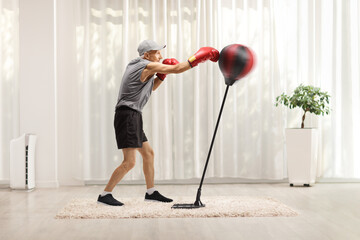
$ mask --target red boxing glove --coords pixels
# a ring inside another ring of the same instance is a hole
[[[175,58],[167,58],[169,59],[164,59],[162,63],[164,64],[171,65],[175,65],[179,63]],[[163,81],[166,78],[167,74],[157,73],[156,75],[159,79]]]
[[[219,51],[214,48],[210,47],[202,47],[191,57],[188,60],[189,63],[191,67],[195,67],[196,66],[200,63],[210,60],[214,62],[217,62],[219,58]]]
[[[164,59],[162,63],[164,64],[171,65],[175,65],[179,63],[179,61],[174,58],[167,58],[169,59]]]

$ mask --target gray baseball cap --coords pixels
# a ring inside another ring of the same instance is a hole
[[[166,45],[160,45],[155,42],[156,41],[150,40],[145,40],[139,44],[137,51],[139,52],[139,56],[141,56],[146,52],[150,51],[151,50],[160,50],[166,47]]]

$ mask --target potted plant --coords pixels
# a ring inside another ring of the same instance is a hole
[[[275,106],[283,105],[289,107],[290,109],[297,108],[301,108],[303,112],[301,124],[301,128],[286,128],[286,145],[288,169],[288,175],[290,186],[299,185],[309,186],[315,183],[317,163],[317,154],[318,138],[317,129],[311,128],[305,128],[304,123],[307,112],[317,115],[328,115],[330,112],[329,103],[330,95],[326,92],[322,92],[319,87],[307,86],[300,84],[294,91],[290,97],[284,93],[277,97],[276,100]]]

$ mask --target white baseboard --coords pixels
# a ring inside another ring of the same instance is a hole
[[[10,184],[10,180],[8,179],[1,179],[0,181],[0,185]]]
[[[35,188],[58,188],[59,186],[59,182],[55,180],[51,181],[36,181]]]
[[[88,181],[73,180],[61,181],[61,184],[57,181],[36,181],[36,188],[57,188],[61,185],[62,186],[75,186],[98,185],[107,185],[108,180],[98,179],[100,180],[86,180]],[[276,180],[257,180],[251,179],[229,178],[204,178],[204,184],[237,184],[241,183],[245,184],[249,184],[274,183],[288,183],[288,179]],[[197,185],[200,183],[200,179],[183,179],[181,180],[155,180],[155,183],[159,185]],[[322,178],[316,180],[316,183],[360,183],[360,179],[356,178],[347,179],[337,178]],[[119,183],[121,185],[144,185],[146,181],[142,180],[124,180]],[[0,180],[0,189],[10,188],[10,181],[5,179]]]
[[[0,189],[6,189],[10,188],[10,180],[8,179],[3,179],[1,180],[0,181]]]
[[[360,183],[360,178],[320,178],[322,179],[317,179],[316,182],[319,183]]]
[[[59,180],[59,185],[62,186],[85,186],[85,182],[80,180],[73,180],[69,179],[71,180],[67,179],[69,180]]]
[[[288,179],[271,180],[263,179],[252,179],[230,178],[205,178],[203,184],[260,184],[264,183],[265,184],[288,183]],[[191,185],[195,185],[200,184],[200,179],[183,179],[179,180],[155,180],[155,184],[162,185],[187,185],[187,184]],[[353,178],[349,179],[333,178],[322,178],[316,180],[316,183],[360,183],[360,179]],[[121,185],[141,185],[145,184],[145,180],[124,180],[119,183]],[[98,179],[100,180],[88,180],[84,181],[85,185],[106,185],[109,180]]]
[[[58,188],[59,186],[59,185],[58,181],[36,181],[35,188]],[[0,188],[10,188],[10,181],[8,180],[0,180]]]
[[[245,183],[249,184],[256,183],[287,183],[288,181],[287,179],[279,180],[263,180],[251,179],[229,178],[205,178],[203,184],[228,184]],[[155,180],[155,184],[162,185],[196,185],[200,184],[201,179],[194,178],[192,179],[170,180]],[[119,183],[121,185],[141,185],[145,184],[145,180],[124,180]],[[100,179],[102,180],[90,180],[84,181],[86,186],[87,185],[106,185],[108,181],[109,180],[104,180]]]

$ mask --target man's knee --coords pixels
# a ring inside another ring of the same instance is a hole
[[[152,148],[150,148],[148,152],[149,157],[154,158],[154,152]]]
[[[133,158],[129,159],[124,159],[123,163],[122,161],[121,167],[127,171],[129,171],[133,168],[134,168],[136,162],[135,158],[131,159]]]
[[[152,148],[150,148],[146,150],[143,157],[144,158],[149,161],[153,161],[154,159],[154,152]]]

